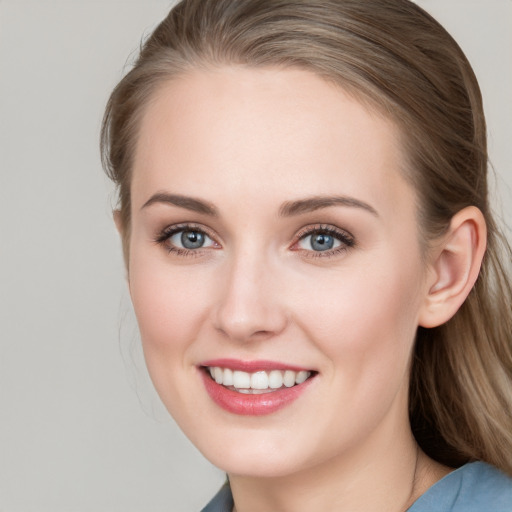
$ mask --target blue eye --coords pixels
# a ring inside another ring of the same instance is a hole
[[[317,251],[319,252],[324,251],[330,250],[338,247],[341,245],[341,241],[337,239],[333,236],[324,232],[315,232],[304,237],[299,241],[298,245],[301,249]]]
[[[354,239],[347,233],[329,226],[323,227],[318,227],[318,226],[301,235],[296,246],[299,249],[311,252],[331,254],[347,249],[355,245]]]
[[[154,241],[165,248],[167,252],[175,254],[179,256],[197,256],[202,254],[201,250],[209,248],[217,249],[221,247],[215,240],[206,233],[206,229],[192,224],[177,224],[168,226],[158,233]]]
[[[183,230],[176,231],[167,239],[170,246],[181,249],[192,250],[213,246],[214,244],[213,240],[203,232],[193,229],[181,229]]]

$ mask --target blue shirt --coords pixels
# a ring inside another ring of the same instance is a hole
[[[431,487],[409,508],[407,512],[512,512],[512,479],[494,467],[482,462],[473,462],[465,465],[451,472]],[[233,500],[229,486],[225,484],[209,504],[201,512],[232,512]]]

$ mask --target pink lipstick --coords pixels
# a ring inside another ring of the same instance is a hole
[[[290,404],[300,397],[308,388],[317,372],[296,366],[270,361],[243,361],[231,359],[217,359],[203,362],[199,367],[206,391],[215,403],[229,412],[240,415],[263,415],[275,412]]]

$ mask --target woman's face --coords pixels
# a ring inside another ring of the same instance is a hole
[[[129,283],[149,371],[162,400],[185,433],[210,461],[230,473],[269,476],[285,475],[335,459],[354,460],[365,452],[384,456],[390,445],[409,433],[407,409],[408,372],[413,342],[427,287],[420,249],[414,191],[401,175],[403,160],[395,126],[339,89],[304,70],[225,68],[193,72],[165,84],[154,96],[142,120],[135,159],[132,187],[132,224],[129,261]]]

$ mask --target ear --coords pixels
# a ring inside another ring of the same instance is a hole
[[[126,273],[126,278],[129,286],[130,283],[129,278],[129,271],[128,273],[129,265],[129,260],[127,251],[126,246],[126,233],[124,224],[122,219],[121,210],[117,209],[113,211],[113,217],[116,227],[121,239],[123,250],[123,257],[125,265]]]
[[[123,236],[123,224],[121,216],[121,210],[117,209],[113,211],[113,218],[118,232],[121,237]]]
[[[486,247],[487,232],[485,220],[481,212],[478,208],[471,206],[460,211],[452,218],[448,232],[441,239],[440,244],[435,246],[431,255],[429,278],[427,282],[427,293],[422,307],[420,311],[419,325],[426,328],[437,327],[452,318],[468,296],[478,276]]]

